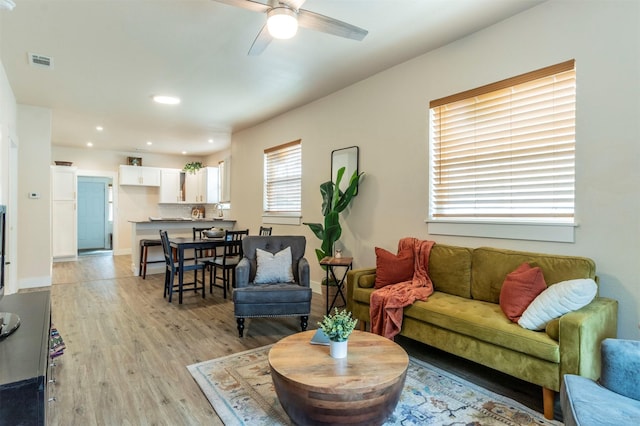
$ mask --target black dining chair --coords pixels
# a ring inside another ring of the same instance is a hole
[[[189,270],[194,270],[194,281],[189,283],[185,283],[181,286],[174,283],[175,276],[179,273],[180,268],[179,262],[175,261],[172,252],[167,232],[160,230],[160,238],[166,264],[164,290],[163,297],[168,297],[169,304],[170,302],[171,304],[173,292],[177,289],[179,298],[179,304],[182,304],[184,286],[192,287],[195,293],[196,292],[201,289],[202,291],[202,297],[205,298],[205,291],[204,278],[202,281],[202,286],[198,287],[198,270],[202,271],[203,277],[206,264],[204,263],[197,263],[189,265]]]
[[[210,294],[215,286],[223,289],[223,296],[226,300],[226,293],[235,282],[235,268],[239,262],[243,255],[242,248],[242,239],[249,234],[249,229],[236,231],[230,230],[225,231],[223,251],[223,254],[207,262],[212,269],[210,271]],[[222,284],[218,286],[217,281],[218,277],[222,280]]]
[[[216,248],[213,249],[195,249],[194,254],[195,256],[194,261],[196,264],[201,263],[205,265],[205,270],[202,275],[202,284],[204,287],[205,273],[208,268],[211,272],[213,260],[219,255]],[[193,227],[192,230],[193,239],[203,239],[205,231],[211,230],[211,227],[206,227],[202,228],[198,227]]]
[[[272,234],[272,227],[268,227],[260,226],[259,235],[262,236],[271,236]]]

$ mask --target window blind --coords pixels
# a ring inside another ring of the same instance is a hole
[[[575,95],[576,89],[575,62],[571,60],[566,62],[438,100],[430,102],[431,138],[430,219],[508,221],[572,222],[574,217],[575,185]]]
[[[301,213],[301,176],[302,172],[301,157],[301,140],[297,140],[289,143],[271,148],[264,151],[264,168],[265,172],[264,181],[264,212],[271,214]]]

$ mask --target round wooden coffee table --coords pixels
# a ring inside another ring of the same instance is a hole
[[[335,424],[368,425],[382,424],[393,411],[398,402],[405,380],[408,363],[408,356],[402,348],[391,340],[368,332],[354,331],[349,339],[347,358],[335,359],[329,355],[329,347],[309,343],[316,330],[311,330],[286,337],[275,344],[271,349],[268,357],[274,386],[282,407],[294,422],[301,425],[322,425]]]

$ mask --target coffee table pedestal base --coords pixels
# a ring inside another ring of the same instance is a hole
[[[406,371],[392,383],[383,384],[374,388],[364,389],[360,392],[349,391],[348,393],[342,394],[329,389],[319,390],[313,390],[301,388],[272,370],[272,377],[277,395],[284,410],[296,425],[381,425],[393,412],[399,400],[406,376]]]

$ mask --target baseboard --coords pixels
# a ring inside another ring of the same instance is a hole
[[[52,276],[44,276],[42,277],[32,277],[24,279],[18,281],[19,290],[36,288],[45,287],[50,287],[52,283]]]

